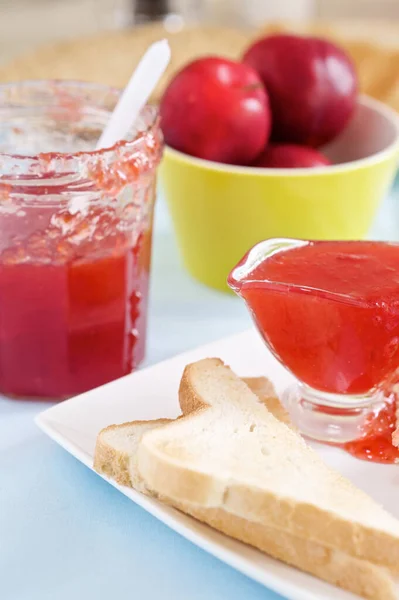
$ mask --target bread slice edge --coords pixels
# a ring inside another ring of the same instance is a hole
[[[140,421],[106,427],[98,436],[95,458],[95,467],[100,473],[113,478],[122,485],[127,485],[146,495],[153,495],[163,502],[170,505],[229,536],[259,549],[272,557],[302,570],[330,583],[371,600],[396,600],[394,583],[387,569],[323,546],[315,542],[309,541],[235,516],[222,509],[206,509],[186,503],[182,504],[171,500],[161,495],[151,493],[138,473],[136,457],[120,451],[107,441],[108,434],[116,432],[121,435],[135,438],[134,446],[138,447],[139,442],[149,427],[158,427],[168,424],[170,420],[160,419],[152,422]],[[103,463],[110,460],[110,464]]]
[[[204,472],[191,468],[188,461],[165,453],[162,448],[156,447],[151,432],[143,437],[138,454],[139,471],[147,486],[154,493],[161,494],[174,503],[193,506],[204,509],[223,509],[230,514],[281,531],[328,546],[352,556],[385,566],[395,573],[399,571],[399,541],[398,537],[380,529],[351,521],[335,513],[304,502],[294,503],[291,498],[277,496],[271,491],[233,482],[208,472]],[[193,416],[210,405],[205,399],[198,396],[195,384],[191,379],[191,365],[187,365],[182,378],[179,395],[181,405]],[[172,437],[174,424],[169,425]],[[341,478],[345,485],[353,485]]]

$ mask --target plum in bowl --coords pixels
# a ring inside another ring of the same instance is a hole
[[[161,184],[172,218],[183,261],[191,275],[208,286],[227,292],[226,278],[232,267],[247,250],[261,240],[274,237],[313,239],[363,239],[369,231],[379,206],[395,176],[399,151],[399,126],[397,113],[379,102],[366,97],[359,97],[353,116],[346,128],[331,142],[320,149],[332,164],[313,168],[263,168],[230,165],[194,157],[167,146],[161,169]]]

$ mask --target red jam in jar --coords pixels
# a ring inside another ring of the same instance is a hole
[[[146,330],[152,223],[155,188],[155,171],[161,157],[162,143],[155,109],[146,106],[130,139],[108,150],[91,151],[118,96],[117,92],[100,86],[68,83],[38,82],[0,86],[0,218],[0,392],[11,396],[59,399],[80,393],[130,373],[144,357]]]

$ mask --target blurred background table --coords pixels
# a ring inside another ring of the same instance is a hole
[[[399,2],[395,0],[280,0],[276,2],[269,0],[2,0],[0,8],[0,64],[37,46],[62,39],[74,38],[107,30],[123,28],[145,20],[145,15],[155,15],[168,12],[172,17],[169,21],[169,27],[179,27],[184,23],[205,22],[217,25],[248,27],[256,27],[268,20],[285,20],[296,21],[316,18],[322,20],[345,20],[350,30],[364,32],[367,28],[367,39],[378,39],[383,43],[398,43],[397,30],[389,31],[388,25],[399,18]]]

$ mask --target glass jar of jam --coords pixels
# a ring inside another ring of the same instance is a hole
[[[83,83],[46,81],[0,85],[0,392],[9,396],[60,399],[83,392],[129,373],[138,366],[144,355],[156,168],[162,155],[162,140],[156,107],[146,106],[127,138],[111,148],[94,151],[95,145],[119,96],[117,91],[107,87]]]

